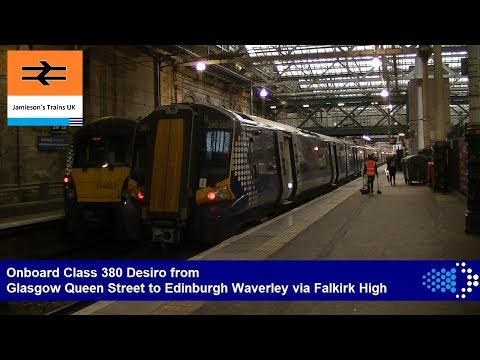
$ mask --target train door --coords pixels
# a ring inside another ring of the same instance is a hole
[[[280,166],[282,181],[282,192],[280,200],[282,202],[289,199],[294,191],[295,184],[292,169],[292,165],[290,148],[292,147],[292,140],[290,136],[284,133],[278,132],[277,135],[278,151],[279,149]]]
[[[303,188],[301,175],[300,170],[300,165],[298,153],[297,139],[297,135],[292,135],[291,140],[292,144],[291,153],[291,161],[293,161],[292,167],[294,183],[293,190],[291,195],[291,199],[302,192]]]
[[[338,167],[337,161],[337,157],[336,144],[330,141],[329,145],[329,149],[331,161],[332,173],[331,183],[333,186],[337,184],[339,172]]]
[[[183,227],[191,212],[192,175],[191,168],[193,146],[192,142],[194,130],[194,114],[192,108],[186,105],[176,105],[166,109],[165,113],[153,113],[148,120],[148,125],[151,134],[153,153],[150,163],[149,171],[146,175],[145,190],[147,201],[146,205],[150,214],[152,225],[153,240],[167,242],[179,242],[181,235],[178,229]]]
[[[358,161],[358,156],[357,147],[355,146],[352,147],[353,153],[353,158],[355,162],[355,169],[354,174],[356,177],[359,173],[360,175],[360,165]]]

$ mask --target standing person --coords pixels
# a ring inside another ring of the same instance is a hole
[[[390,183],[392,186],[396,185],[395,175],[397,170],[396,157],[394,156],[388,166],[388,169],[390,177]]]
[[[369,154],[364,166],[364,174],[366,174],[368,178],[368,189],[371,194],[375,193],[374,192],[373,187],[374,189],[374,184],[375,176],[378,175],[378,172],[376,163],[371,154]]]

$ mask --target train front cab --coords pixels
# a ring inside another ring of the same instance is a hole
[[[234,116],[225,110],[219,111],[208,105],[192,104],[173,104],[159,107],[146,117],[138,127],[135,139],[133,159],[127,193],[126,210],[124,217],[129,236],[166,243],[177,243],[193,240],[215,242],[220,230],[228,219],[228,215],[234,215],[236,207],[231,204],[243,200],[236,198],[231,187],[230,171],[235,123]]]
[[[64,179],[64,203],[65,215],[68,231],[79,240],[85,240],[90,231],[103,230],[110,230],[116,240],[125,240],[121,218],[122,198],[122,190],[126,188],[130,169],[131,149],[135,127],[139,123],[135,119],[116,117],[105,117],[93,121],[82,128],[75,134],[67,160],[67,164]]]

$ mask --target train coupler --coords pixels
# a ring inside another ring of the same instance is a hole
[[[152,236],[151,241],[154,242],[158,242],[168,244],[174,244],[179,243],[180,239],[179,232],[177,229],[171,228],[157,227],[153,227],[152,230]]]

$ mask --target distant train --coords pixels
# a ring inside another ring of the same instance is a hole
[[[82,127],[75,135],[68,155],[64,179],[64,194],[65,214],[67,226],[72,235],[83,240],[91,229],[110,227],[114,236],[118,239],[124,239],[124,232],[121,215],[122,201],[122,189],[125,193],[130,170],[133,138],[138,120],[120,117],[104,117],[95,120]]]
[[[239,113],[206,104],[182,103],[159,107],[141,121],[137,128],[134,143],[134,151],[124,210],[125,225],[129,236],[138,237],[146,234],[150,239],[169,243],[190,240],[205,242],[220,242],[246,222],[264,217],[285,205],[313,197],[360,175],[368,154],[374,154],[380,164],[385,161],[384,154],[371,146],[358,146],[350,142],[306,131],[258,117]]]

